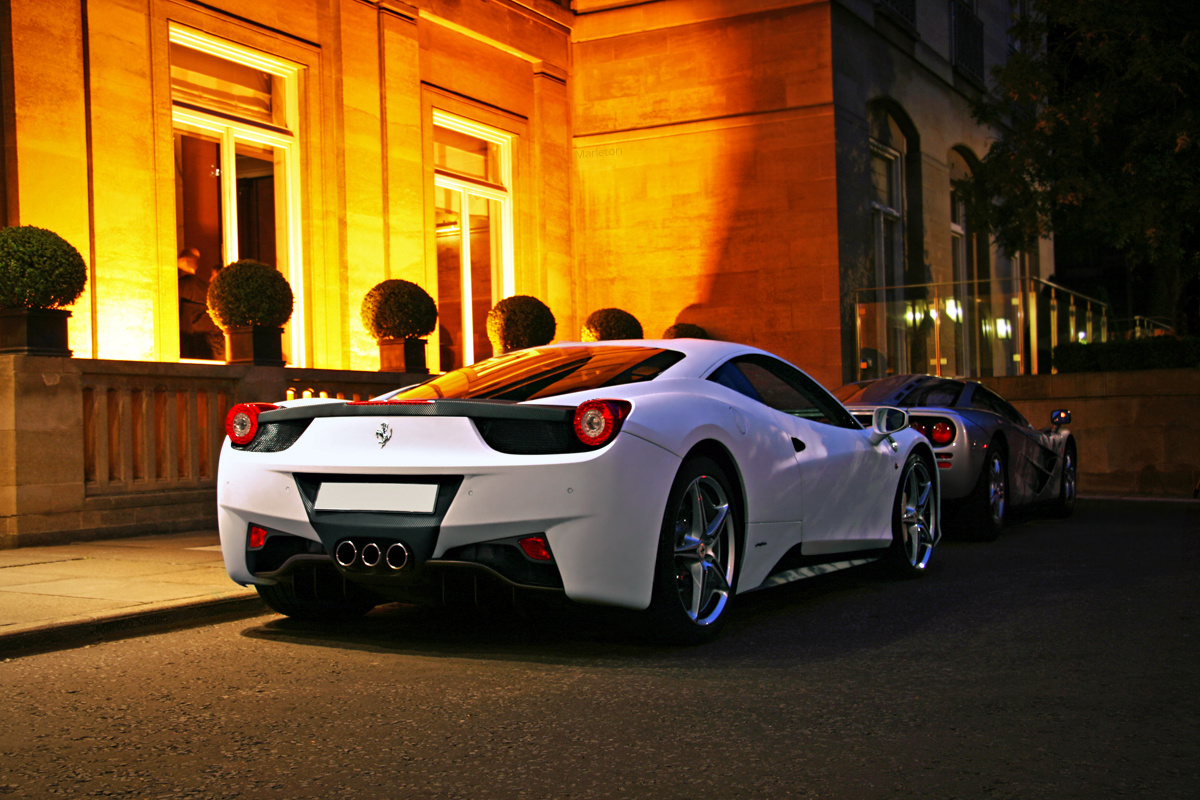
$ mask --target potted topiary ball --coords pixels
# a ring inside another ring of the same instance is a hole
[[[361,304],[361,319],[364,326],[379,343],[381,371],[420,373],[428,373],[425,353],[426,337],[435,330],[438,314],[436,306],[428,293],[418,285],[407,280],[391,279],[379,283],[366,294]]]
[[[708,339],[710,338],[706,330],[700,326],[688,323],[676,323],[665,330],[662,336],[663,339],[689,338],[702,339]]]
[[[86,283],[86,266],[78,250],[54,232],[33,226],[17,226],[0,229],[0,352],[39,356],[69,357],[67,320],[72,313],[62,308],[78,299]]]
[[[637,319],[627,312],[616,308],[605,308],[594,312],[585,320],[581,333],[582,342],[590,342],[623,339],[643,339],[643,330]]]
[[[279,271],[268,265],[254,260],[244,259],[232,263],[217,272],[210,282],[207,299],[210,314],[225,333],[226,362],[233,364],[252,364],[264,366],[283,366],[282,342],[283,326],[292,316],[294,297],[287,281]]]
[[[487,318],[487,333],[495,354],[501,354],[516,350],[547,344],[552,340],[556,331],[556,321],[550,309],[538,299],[528,295],[516,295],[500,300],[489,312]]]

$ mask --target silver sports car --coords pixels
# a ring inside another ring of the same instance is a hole
[[[1044,505],[1063,517],[1072,514],[1076,496],[1077,446],[1068,428],[1071,418],[1069,410],[1052,411],[1050,428],[1036,430],[1016,408],[985,386],[973,381],[909,374],[844,385],[834,393],[860,420],[869,418],[874,409],[883,405],[907,409],[912,427],[925,435],[934,447],[951,534],[956,522],[959,535],[990,540],[998,536],[1012,507]]]

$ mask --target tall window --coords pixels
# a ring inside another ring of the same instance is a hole
[[[954,283],[953,297],[945,300],[943,325],[953,333],[949,350],[951,373],[962,376],[971,375],[972,334],[968,321],[974,319],[974,299],[978,293],[973,283],[975,273],[966,218],[966,204],[960,192],[951,190],[951,207],[950,228],[952,276]],[[943,354],[948,349],[944,345]]]
[[[905,284],[904,241],[904,199],[902,157],[901,153],[877,141],[871,141],[872,206],[874,281],[878,289],[877,306],[884,312],[876,317],[876,341],[883,343],[888,363],[888,372],[908,372],[905,303],[905,291],[897,288]]]
[[[434,109],[433,118],[435,203],[441,355],[440,369],[447,370],[474,363],[492,355],[486,329],[486,315],[497,301],[514,293],[513,260],[512,155],[514,135]]]
[[[178,251],[181,358],[223,359],[220,334],[205,312],[204,295],[214,272],[232,261],[251,258],[273,266],[285,274],[300,307],[303,296],[299,223],[298,75],[299,65],[173,24],[170,28],[170,66],[174,139],[176,198],[176,242]],[[295,366],[304,366],[303,312],[299,306],[292,318],[284,356]]]
[[[903,198],[901,153],[877,142],[873,142],[871,162],[872,196],[872,209],[875,279],[878,286],[895,286],[904,284],[903,243]]]

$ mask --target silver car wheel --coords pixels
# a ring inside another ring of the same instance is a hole
[[[988,495],[988,503],[992,523],[997,529],[1002,525],[1005,513],[1006,495],[1006,479],[1003,461],[999,453],[993,453],[990,457],[987,465]]]
[[[934,545],[935,507],[933,481],[925,463],[917,458],[909,463],[904,480],[900,509],[900,529],[904,554],[909,565],[916,569],[924,569],[931,556]]]
[[[1069,507],[1074,504],[1076,498],[1077,484],[1077,466],[1075,462],[1074,453],[1068,449],[1065,455],[1063,467],[1061,492],[1064,504]]]
[[[720,483],[708,475],[701,475],[690,483],[681,498],[675,514],[674,562],[678,595],[686,615],[697,625],[707,625],[719,618],[728,601],[735,568],[734,520],[730,512],[729,501]]]
[[[1061,517],[1067,517],[1072,514],[1077,497],[1078,466],[1076,453],[1073,443],[1068,443],[1064,451],[1058,497],[1054,509],[1054,515]]]

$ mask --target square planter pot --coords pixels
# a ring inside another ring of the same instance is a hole
[[[380,371],[387,372],[428,373],[426,358],[426,340],[419,338],[395,339],[378,339],[380,354]]]
[[[279,327],[248,326],[232,328],[225,331],[226,362],[230,364],[252,364],[262,366],[276,366],[281,367],[285,365],[282,352],[282,341],[283,329]]]
[[[68,347],[68,322],[71,312],[63,309],[23,309],[0,309],[0,353],[36,356],[71,357],[72,352]]]

